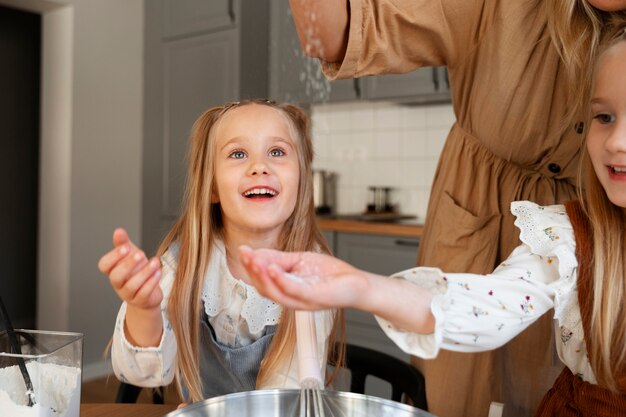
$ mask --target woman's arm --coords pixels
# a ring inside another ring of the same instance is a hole
[[[347,48],[349,23],[350,18],[348,0],[289,0],[299,39],[305,54],[330,62],[338,62],[342,61]]]

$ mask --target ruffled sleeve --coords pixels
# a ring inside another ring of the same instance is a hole
[[[577,265],[573,230],[563,206],[551,206],[543,207],[530,202],[516,202],[511,205],[512,212],[517,218],[515,224],[520,228],[522,244],[514,250],[507,260],[500,264],[493,273],[486,275],[455,273],[445,273],[435,268],[413,268],[395,275],[427,289],[433,294],[431,310],[435,318],[435,330],[432,334],[424,335],[407,332],[378,317],[379,323],[388,336],[405,352],[425,358],[434,358],[440,349],[469,352],[490,350],[505,344],[554,306],[557,318],[563,318],[573,299],[577,308],[575,285],[575,270]]]
[[[162,277],[159,284],[163,292],[163,299],[161,303],[161,312],[163,323],[163,333],[159,345],[155,347],[137,347],[130,343],[126,336],[124,327],[127,304],[123,303],[118,313],[113,336],[111,352],[113,369],[116,376],[121,381],[144,387],[155,387],[167,385],[173,381],[175,374],[175,361],[177,350],[176,340],[170,323],[167,318],[166,309],[173,282],[176,265],[176,247],[172,247],[161,257],[162,267]]]

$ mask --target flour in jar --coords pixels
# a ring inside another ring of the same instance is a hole
[[[80,396],[81,368],[32,361],[26,364],[33,386],[36,404],[29,408],[24,380],[18,366],[11,366],[0,369],[0,417],[79,417]]]

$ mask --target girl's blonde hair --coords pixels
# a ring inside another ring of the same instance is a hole
[[[544,2],[551,38],[565,65],[566,73],[570,90],[565,117],[563,121],[563,129],[570,128],[584,112],[584,104],[590,92],[590,82],[594,63],[597,57],[598,49],[602,36],[607,27],[614,26],[626,20],[626,11],[607,12],[596,9],[585,0],[546,0]]]
[[[330,252],[316,221],[313,199],[312,171],[313,149],[310,133],[309,116],[300,108],[290,104],[278,104],[265,100],[246,100],[212,108],[203,113],[193,125],[188,156],[189,164],[182,213],[159,247],[158,256],[162,255],[175,241],[179,245],[178,264],[167,310],[169,320],[173,328],[178,347],[176,380],[181,394],[183,383],[189,393],[188,401],[197,401],[203,399],[199,355],[201,308],[201,293],[214,242],[224,237],[220,203],[210,203],[215,190],[215,128],[225,113],[234,108],[249,105],[263,105],[276,109],[288,120],[297,151],[300,170],[300,178],[296,204],[293,213],[287,220],[280,235],[277,249],[288,251],[303,251],[320,250],[325,253]],[[257,386],[261,385],[274,372],[289,359],[295,348],[295,316],[293,310],[284,308],[274,337],[261,366],[257,379]],[[329,339],[328,356],[333,358],[337,336],[343,343],[343,313],[340,309],[335,316],[335,328]],[[338,362],[342,361],[343,353],[339,354]]]
[[[589,218],[593,235],[593,255],[591,269],[593,276],[593,300],[590,329],[590,334],[586,339],[591,341],[588,351],[590,362],[598,383],[618,394],[620,381],[623,389],[624,380],[619,380],[626,370],[626,312],[624,300],[626,296],[626,270],[625,266],[626,252],[626,216],[623,208],[617,206],[610,201],[595,172],[588,152],[583,152],[582,164],[584,188],[580,185],[579,190],[585,211]],[[600,53],[619,42],[626,42],[625,25],[623,20],[621,24],[606,29],[606,41],[602,41]],[[590,96],[586,101],[587,123],[591,120],[588,106]]]

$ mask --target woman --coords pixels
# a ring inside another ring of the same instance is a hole
[[[610,19],[625,20],[626,0],[539,0],[517,1],[476,0],[384,0],[316,1],[290,0],[294,18],[305,53],[321,58],[325,73],[331,78],[347,78],[374,74],[407,72],[422,66],[447,65],[449,72],[453,105],[457,120],[451,130],[439,162],[432,189],[418,265],[435,266],[450,272],[488,273],[503,260],[520,241],[508,206],[514,200],[530,200],[542,205],[560,203],[575,197],[576,174],[584,129],[579,105],[589,86],[590,63],[594,61],[600,32]],[[552,322],[547,314],[527,331],[496,351],[467,355],[442,350],[436,360],[412,362],[425,374],[429,409],[440,417],[485,417],[492,401],[504,402],[507,416],[531,414],[562,368],[552,345]]]

